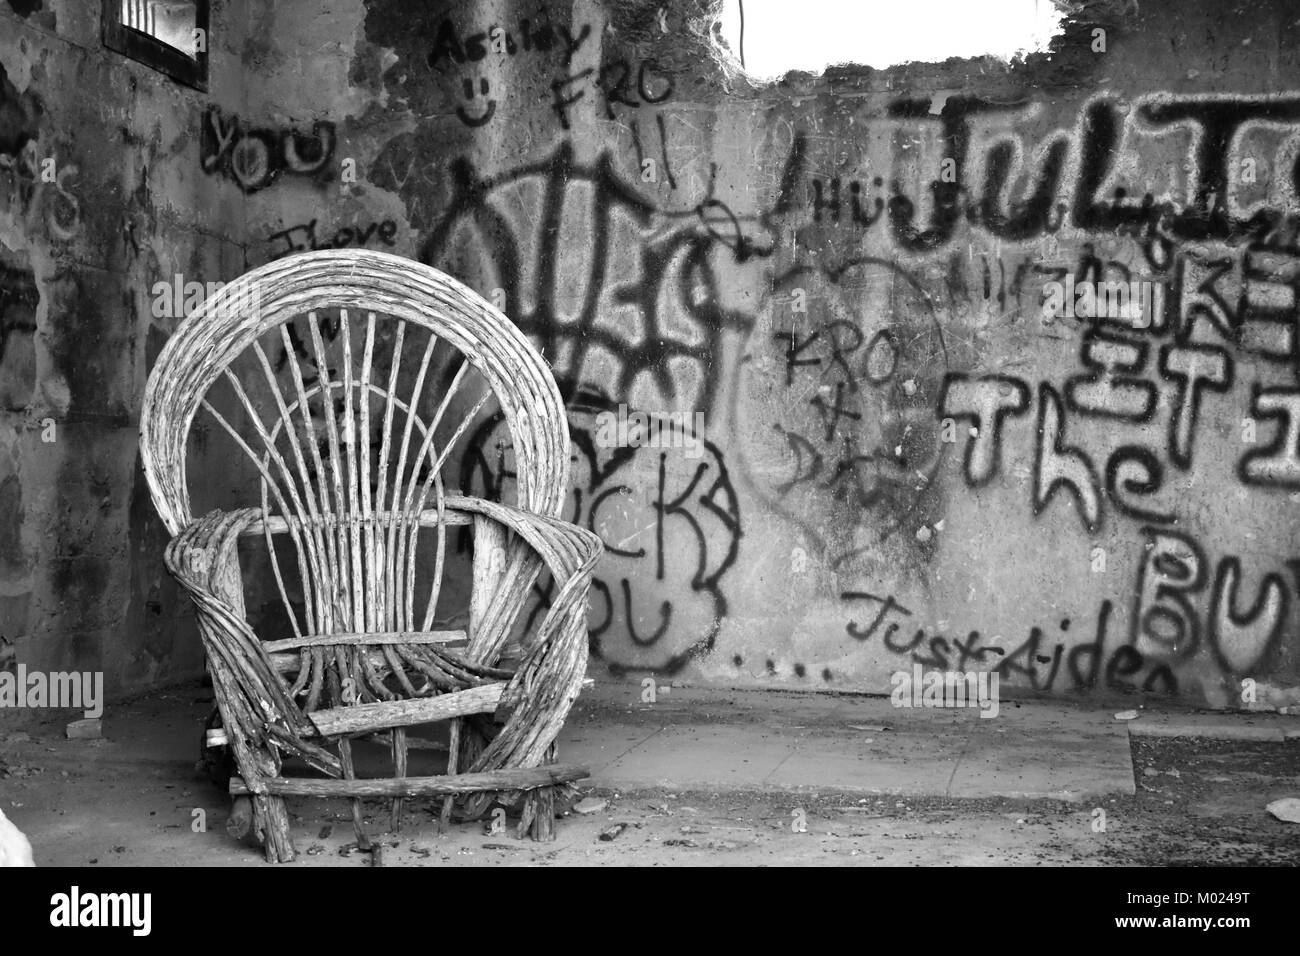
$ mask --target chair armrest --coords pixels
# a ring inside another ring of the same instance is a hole
[[[262,645],[245,618],[237,548],[239,535],[252,523],[261,521],[260,509],[241,509],[230,512],[214,511],[190,523],[173,538],[163,555],[166,566],[195,602],[199,629],[227,728],[227,738],[241,760],[241,766],[262,766],[273,777],[279,770],[266,757],[272,744],[287,745],[312,732],[312,727],[292,698]],[[255,779],[247,782],[256,792],[261,783]]]
[[[549,610],[534,636],[525,643],[525,658],[505,688],[496,714],[506,720],[503,729],[482,752],[471,769],[476,771],[541,765],[580,690],[588,661],[587,606],[592,574],[604,548],[596,534],[562,520],[482,499],[449,495],[444,505],[451,511],[481,515],[495,521],[517,536],[496,591],[492,594],[481,631],[470,635],[470,655],[500,645],[515,615],[503,612],[511,602],[522,606],[543,563],[551,573],[557,589]]]

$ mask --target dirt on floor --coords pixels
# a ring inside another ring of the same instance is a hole
[[[389,808],[378,800],[366,803],[366,829],[380,853],[358,851],[349,808],[343,801],[289,800],[302,864],[350,866],[457,865],[931,865],[1295,865],[1300,863],[1300,824],[1282,822],[1265,811],[1269,801],[1300,794],[1300,740],[1276,743],[1142,737],[1131,742],[1137,793],[1082,804],[1045,801],[849,795],[831,792],[695,792],[683,790],[584,791],[585,803],[559,821],[553,844],[515,839],[515,821],[497,813],[495,820],[456,823],[440,834],[437,802],[408,799],[401,832],[388,832]],[[8,735],[0,749],[0,806],[31,838],[39,865],[261,865],[260,852],[225,833],[229,799],[195,767],[197,733],[207,702],[200,697],[174,702],[157,733],[181,739],[189,756],[177,748],[124,753],[111,741],[61,741],[52,726]]]

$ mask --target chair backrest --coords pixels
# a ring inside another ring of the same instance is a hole
[[[494,398],[510,429],[520,508],[558,517],[567,491],[569,437],[563,402],[546,362],[511,321],[465,285],[427,265],[384,253],[361,250],[331,250],[286,257],[253,270],[211,295],[183,320],[159,356],[146,386],[140,426],[143,465],[155,506],[173,536],[192,521],[186,448],[200,408],[208,411],[260,474],[260,491],[240,504],[262,508],[267,515],[267,542],[279,589],[296,634],[428,630],[436,607],[445,551],[444,522],[423,522],[437,536],[435,565],[422,617],[413,601],[421,514],[442,510],[442,469],[468,429]],[[291,601],[270,532],[273,525],[293,539],[302,602]]]

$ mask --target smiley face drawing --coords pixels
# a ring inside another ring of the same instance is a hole
[[[490,87],[486,76],[479,79],[480,92],[486,101],[485,109],[480,116],[471,116],[466,110],[464,105],[458,106],[455,113],[465,125],[471,127],[481,127],[491,120],[495,113],[497,105],[496,100],[488,97]],[[465,78],[463,82],[463,88],[466,100],[472,103],[475,99],[473,81],[469,78]]]

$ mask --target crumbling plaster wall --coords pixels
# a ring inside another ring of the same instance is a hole
[[[137,429],[143,388],[149,366],[175,325],[175,318],[155,317],[154,284],[180,275],[212,281],[233,278],[247,268],[243,210],[198,164],[201,117],[209,101],[242,109],[242,34],[213,29],[211,90],[200,94],[102,46],[99,4],[80,0],[8,0],[0,5],[0,666],[47,670],[103,671],[108,692],[118,695],[201,672],[202,656],[189,607],[162,566],[163,530],[153,513],[139,463]],[[244,22],[241,4],[216,0],[215,23]]]

